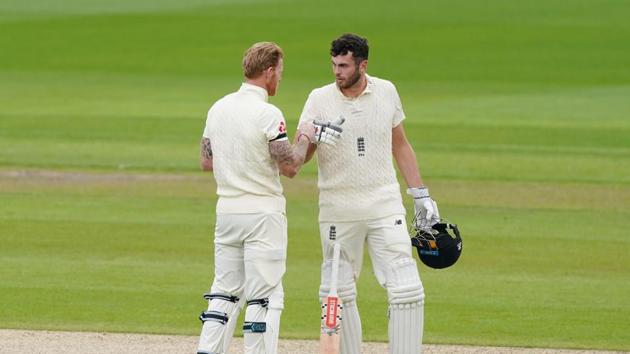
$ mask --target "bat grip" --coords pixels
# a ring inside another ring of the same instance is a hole
[[[331,275],[330,294],[337,294],[338,276],[339,269],[340,255],[341,247],[338,241],[336,241],[333,246],[333,253],[332,266]]]

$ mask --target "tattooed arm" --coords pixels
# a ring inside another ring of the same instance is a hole
[[[213,157],[210,140],[207,138],[203,137],[200,144],[200,168],[204,171],[213,171]]]
[[[305,127],[299,126],[296,133],[296,137],[294,140],[294,145],[298,144],[300,138],[304,139],[304,136],[310,137],[309,131],[312,131],[314,128],[312,122],[310,123],[303,123]],[[305,164],[310,161],[315,152],[317,144],[311,142],[307,149],[305,154],[305,158],[303,164]]]
[[[276,162],[282,175],[292,178],[297,174],[303,164],[310,144],[310,140],[307,134],[300,134],[296,139],[295,144],[292,146],[288,140],[280,141],[273,141],[269,143],[269,148],[272,159]]]

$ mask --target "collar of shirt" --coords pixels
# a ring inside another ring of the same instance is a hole
[[[337,91],[342,98],[346,100],[353,100],[358,98],[366,94],[372,93],[372,91],[374,84],[372,79],[369,75],[365,74],[366,79],[367,83],[366,87],[363,92],[356,97],[348,97],[344,95],[337,84],[335,84],[335,87]]]
[[[263,101],[268,102],[268,94],[267,90],[261,87],[254,85],[246,83],[242,83],[241,88],[240,86],[239,92],[245,92],[252,93],[260,97]]]

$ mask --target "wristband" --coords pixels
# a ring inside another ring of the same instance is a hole
[[[407,194],[412,196],[415,199],[429,198],[429,191],[427,187],[413,187],[407,189]]]

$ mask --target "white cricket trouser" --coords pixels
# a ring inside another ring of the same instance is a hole
[[[251,304],[247,304],[244,331],[246,353],[259,354],[272,354],[276,352],[280,316],[283,306],[282,278],[286,270],[287,224],[285,215],[280,213],[266,213],[264,214],[217,214],[214,242],[215,248],[215,276],[210,290],[210,294],[222,294],[245,298],[246,302],[254,300]],[[226,351],[229,339],[223,337],[232,335],[234,323],[231,330],[224,324],[206,321],[203,328],[198,352],[207,353],[222,353]],[[226,313],[223,309],[227,302],[211,299],[208,312]],[[234,313],[229,315],[238,317],[238,311],[231,307]],[[214,306],[212,301],[219,303]],[[207,343],[202,342],[207,337]]]
[[[270,296],[276,286],[280,284],[286,268],[287,234],[287,222],[284,214],[276,213],[268,214],[217,214],[214,242],[215,248],[215,277],[211,289],[212,293],[222,293],[239,294],[244,290],[245,299],[258,299]]]
[[[323,298],[330,286],[328,274],[332,258],[333,241],[341,244],[341,255],[338,291],[344,307],[341,335],[341,354],[360,354],[361,335],[362,337],[359,313],[356,304],[356,282],[359,278],[362,266],[364,246],[366,242],[376,278],[383,288],[387,289],[390,306],[390,353],[419,353],[421,349],[423,318],[422,310],[424,297],[423,289],[415,262],[412,257],[411,243],[404,215],[395,215],[377,219],[349,222],[320,222],[320,235],[324,261],[322,267],[322,279],[319,296]],[[398,316],[398,310],[402,305],[404,316]],[[334,234],[335,240],[331,240],[331,234]],[[353,274],[341,274],[348,271]]]

